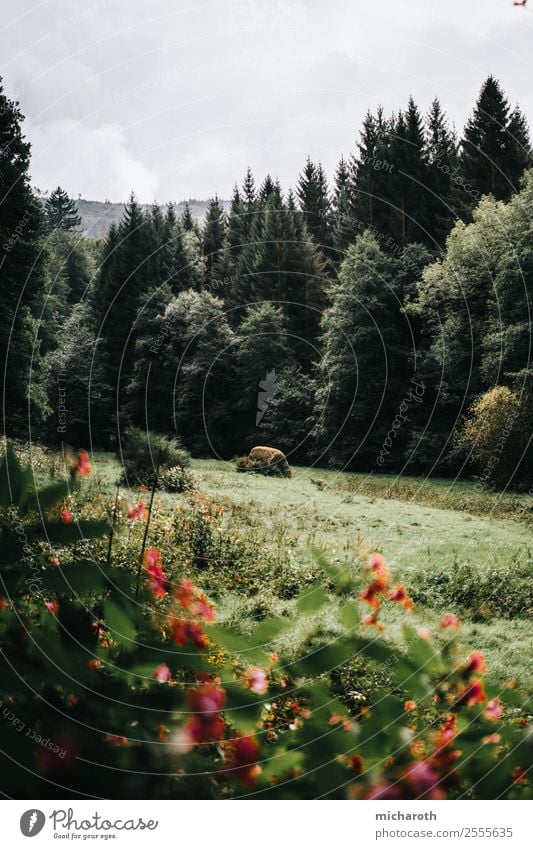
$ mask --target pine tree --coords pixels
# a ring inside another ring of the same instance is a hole
[[[45,203],[45,216],[47,229],[51,231],[59,229],[69,231],[77,228],[81,223],[81,218],[78,214],[77,204],[74,200],[70,198],[67,192],[59,186],[50,194]]]
[[[321,164],[316,165],[308,158],[303,171],[298,180],[296,191],[300,207],[304,215],[307,229],[320,251],[325,257],[330,255],[332,244],[330,221],[331,211],[331,204],[328,192],[327,181]]]
[[[0,77],[0,272],[2,284],[0,288],[0,366],[4,375],[9,375],[9,379],[3,383],[2,404],[2,419],[5,431],[12,435],[27,436],[28,412],[42,418],[47,410],[46,398],[39,383],[39,346],[36,340],[37,328],[34,317],[42,302],[45,270],[45,256],[42,251],[41,238],[43,223],[42,207],[31,190],[28,172],[30,160],[30,146],[23,136],[21,127],[23,118],[17,104],[5,96]]]
[[[205,272],[205,287],[212,288],[220,286],[222,257],[226,236],[226,216],[221,203],[216,196],[211,201],[208,207],[204,224],[202,237],[203,243],[203,251],[206,265]]]
[[[450,129],[439,100],[435,98],[432,103],[426,121],[426,137],[425,154],[428,165],[427,175],[429,192],[427,200],[428,230],[438,248],[443,249],[445,240],[453,225],[455,218],[463,211],[465,206],[456,190],[458,173],[458,157],[457,144],[454,132]]]
[[[427,219],[428,193],[426,188],[428,180],[428,172],[425,157],[425,141],[422,121],[418,108],[410,96],[405,113],[400,112],[394,125],[391,146],[392,160],[394,167],[390,179],[391,191],[387,195],[393,202],[392,219],[392,235],[397,245],[404,246],[411,242],[424,242],[431,241],[431,235],[427,233]]]
[[[120,406],[123,390],[130,382],[134,359],[135,339],[134,323],[142,294],[151,288],[152,261],[157,252],[153,229],[150,225],[150,219],[132,194],[124,211],[123,217],[118,227],[110,230],[104,251],[104,257],[99,275],[95,282],[92,301],[97,335],[103,337],[103,347],[108,366],[108,383],[112,386]]]
[[[519,188],[519,181],[525,167],[530,161],[528,132],[525,120],[517,108],[512,112],[499,82],[490,75],[482,86],[475,108],[465,127],[461,145],[460,165],[465,189],[476,200],[482,195],[491,193],[496,199],[506,199]]]
[[[334,191],[332,205],[332,240],[335,253],[334,260],[337,267],[342,263],[347,247],[354,242],[357,234],[354,230],[351,202],[350,172],[346,161],[342,156],[335,173]]]
[[[191,212],[190,208],[189,203],[186,203],[184,210],[181,217],[181,223],[182,227],[185,232],[193,232],[197,230],[197,226],[194,218]]]

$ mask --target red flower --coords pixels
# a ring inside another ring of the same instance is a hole
[[[87,664],[87,667],[92,670],[99,668],[102,664],[100,660],[96,658],[92,658],[94,659],[89,660]]]
[[[220,740],[224,733],[225,725],[221,713],[226,697],[225,691],[216,684],[209,683],[189,691],[187,699],[188,705],[193,715],[187,722],[177,737],[176,743],[181,749],[186,751],[196,744]]]
[[[149,579],[149,586],[155,598],[160,599],[166,595],[167,577],[160,561],[160,553],[158,549],[147,549],[144,554],[144,562]]]
[[[58,557],[56,556],[51,556],[49,559],[50,562],[52,566],[59,567],[60,565],[60,561]]]
[[[137,504],[130,508],[127,514],[127,518],[130,520],[139,520],[144,521],[148,519],[148,513],[145,502],[141,499]]]
[[[388,596],[391,601],[401,604],[406,610],[412,610],[414,606],[414,602],[409,596],[404,586],[403,585],[399,585],[389,592]]]
[[[58,602],[54,600],[52,601],[45,601],[44,604],[50,613],[55,614],[58,612],[60,606]]]
[[[206,621],[214,621],[216,617],[215,609],[204,594],[195,599],[192,605],[192,611],[195,616]]]
[[[181,583],[176,590],[176,598],[181,605],[186,609],[189,609],[195,597],[196,591],[193,583],[188,579],[183,579]]]
[[[404,710],[410,712],[414,711],[417,709],[417,705],[415,701],[411,700],[409,700],[404,702]]]
[[[71,511],[67,510],[63,510],[60,515],[61,521],[65,523],[65,524],[69,524],[73,522],[74,518],[73,514]]]
[[[228,756],[225,769],[231,771],[233,777],[246,787],[251,787],[255,786],[257,777],[261,772],[261,767],[256,763],[261,749],[254,736],[244,736],[232,740],[227,747],[229,756]]]
[[[492,721],[497,721],[503,712],[503,708],[498,698],[495,698],[489,701],[484,712],[486,718]]]
[[[200,624],[189,620],[171,619],[168,623],[171,635],[171,639],[178,645],[183,645],[190,641],[198,648],[205,648],[208,644],[208,640]]]
[[[456,703],[458,705],[462,705],[473,706],[479,703],[486,701],[486,696],[482,682],[478,680],[474,680],[466,687],[460,693]]]
[[[441,628],[460,627],[460,621],[454,614],[448,613],[444,615],[441,621]]]
[[[450,714],[444,721],[437,735],[436,748],[435,753],[438,754],[444,749],[451,745],[457,735],[456,718],[455,714]]]
[[[375,628],[379,631],[383,631],[383,627],[376,618],[374,614],[365,616],[361,621],[361,625],[370,626]]]
[[[468,664],[465,670],[466,674],[473,672],[480,674],[485,674],[487,671],[487,669],[484,657],[482,653],[478,651],[473,651],[469,658]]]
[[[512,776],[513,778],[513,782],[518,785],[521,785],[525,783],[528,777],[528,772],[521,767],[517,767],[514,771]]]
[[[367,586],[360,594],[360,598],[376,610],[380,607],[381,602],[377,595],[385,593],[386,585],[380,580],[376,580]]]
[[[86,476],[90,474],[92,470],[91,466],[89,462],[89,454],[85,451],[80,451],[77,459],[76,463],[73,468],[73,472],[81,476]]]
[[[161,664],[155,669],[154,676],[158,682],[164,683],[170,680],[171,676],[171,671],[167,664]]]
[[[363,758],[359,755],[353,755],[348,757],[348,763],[352,770],[358,774],[361,774],[364,770],[364,763]]]

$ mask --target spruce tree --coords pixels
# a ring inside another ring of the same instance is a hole
[[[308,232],[323,255],[329,256],[332,244],[330,223],[331,209],[331,204],[328,192],[327,181],[321,164],[316,165],[308,158],[304,169],[297,182],[296,193],[300,207],[303,212]]]
[[[432,103],[426,119],[426,134],[425,154],[428,166],[427,178],[429,191],[427,201],[428,230],[434,241],[434,247],[443,250],[445,239],[452,227],[455,219],[465,208],[465,201],[461,199],[460,194],[457,190],[458,180],[458,155],[455,135],[449,126],[439,100],[435,98]]]
[[[52,231],[58,229],[68,231],[75,229],[81,224],[81,218],[78,214],[78,210],[76,202],[70,198],[67,192],[59,186],[50,194],[45,203],[45,215],[47,230]]]
[[[332,239],[334,251],[334,262],[337,267],[342,263],[347,247],[354,241],[357,234],[354,230],[354,225],[351,204],[350,174],[348,164],[342,156],[335,173],[334,190],[332,204]]]
[[[465,188],[470,193],[477,193],[477,197],[490,193],[497,199],[506,199],[519,188],[519,181],[525,167],[530,161],[529,142],[527,126],[524,118],[518,109],[512,110],[499,82],[490,75],[483,84],[474,110],[465,127],[461,144],[460,166]]]
[[[394,125],[391,148],[393,168],[390,178],[390,189],[385,196],[392,200],[392,234],[396,244],[403,247],[410,242],[431,242],[431,235],[427,232],[428,182],[428,172],[425,157],[425,141],[422,120],[418,108],[410,96],[405,112],[400,112]]]
[[[220,200],[216,197],[211,200],[208,207],[202,233],[202,241],[205,260],[205,284],[208,288],[220,286],[222,259],[222,253],[224,248],[226,236],[226,216]]]

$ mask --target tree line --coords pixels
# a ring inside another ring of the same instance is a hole
[[[466,416],[484,393],[503,385],[522,412],[511,424],[521,436],[512,451],[514,480],[525,481],[531,465],[522,420],[529,408],[530,342],[532,163],[527,123],[519,108],[511,106],[498,80],[488,77],[459,139],[436,98],[424,117],[411,97],[405,109],[387,117],[381,108],[365,116],[355,152],[339,162],[331,186],[320,163],[307,160],[293,190],[285,191],[270,174],[258,185],[250,169],[234,191],[228,213],[218,197],[211,200],[203,223],[196,222],[188,208],[178,217],[173,206],[143,208],[132,194],[119,224],[102,241],[81,237],[76,205],[59,186],[42,206],[30,186],[30,147],[23,135],[21,110],[0,90],[0,354],[4,372],[3,417],[5,434],[93,447],[117,447],[123,429],[133,424],[159,433],[177,433],[192,453],[227,457],[244,453],[257,442],[272,442],[297,462],[366,470],[457,472],[473,446],[456,438]],[[260,422],[257,415],[259,383],[270,380]]]

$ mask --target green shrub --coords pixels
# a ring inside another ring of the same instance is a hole
[[[467,562],[455,563],[453,567],[431,572],[425,571],[411,579],[411,593],[415,601],[440,609],[444,606],[453,605],[468,613],[473,619],[482,620],[497,617],[513,618],[530,616],[533,612],[533,564],[530,558],[526,563],[497,563],[491,568],[477,566]]]
[[[181,492],[193,487],[193,479],[190,470],[190,455],[176,438],[152,432],[148,432],[136,427],[131,427],[125,433],[118,458],[122,461],[124,473],[124,482],[130,485],[143,485],[149,487],[153,486],[156,470],[159,470],[157,484],[158,488],[173,492]]]

